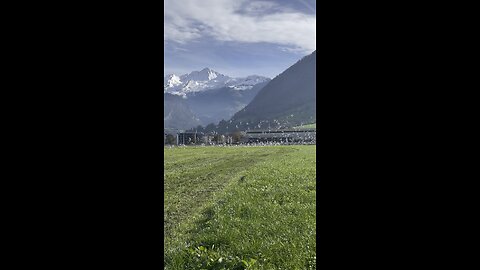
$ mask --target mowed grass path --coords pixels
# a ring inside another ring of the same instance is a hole
[[[165,269],[315,269],[316,264],[315,241],[315,192],[316,182],[315,159],[315,146],[270,146],[268,147],[203,147],[165,148],[164,179],[164,230],[165,234],[164,241]]]

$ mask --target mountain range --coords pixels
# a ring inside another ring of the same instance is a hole
[[[179,76],[174,74],[167,75],[164,79],[164,93],[168,93],[185,97],[192,93],[202,92],[214,89],[218,89],[224,87],[236,90],[247,90],[260,83],[266,82],[270,80],[269,78],[261,76],[253,75],[241,78],[234,78],[224,75],[209,68],[204,68],[204,69]]]
[[[272,80],[265,77],[254,75],[243,78],[232,78],[207,68],[179,76],[173,74],[164,77],[164,128],[189,129],[199,125],[218,124],[218,130],[273,128],[291,127],[316,122],[316,50],[313,53],[301,59]]]
[[[271,79],[265,77],[254,75],[242,78],[234,78],[224,75],[209,68],[205,68],[200,71],[195,71],[179,76],[172,73],[164,78],[164,127],[169,128],[188,129],[198,125],[207,125],[211,123],[216,123],[223,119],[227,120],[231,118],[233,114],[245,107],[270,80]],[[182,119],[189,121],[177,123]]]

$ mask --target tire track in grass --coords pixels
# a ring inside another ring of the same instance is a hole
[[[214,201],[215,194],[223,191],[225,187],[237,179],[238,174],[247,170],[257,163],[263,161],[269,157],[286,150],[271,147],[255,148],[250,147],[226,148],[209,147],[207,148],[175,149],[178,151],[168,151],[164,150],[166,162],[169,164],[165,173],[164,184],[164,232],[165,236],[164,240],[165,248],[171,248],[176,243],[181,243],[180,239],[185,235],[187,227],[192,224],[192,221],[199,218],[201,213],[206,207]]]
[[[316,269],[316,248],[315,235],[316,224],[315,199],[316,173],[315,146],[282,147],[296,150],[276,154],[255,164],[242,173],[244,180],[228,186],[212,205],[205,210],[201,219],[197,219],[194,226],[189,232],[187,242],[190,247],[170,251],[166,256],[166,269],[231,269],[248,265],[253,269]]]
[[[241,156],[232,154],[227,158],[220,159],[216,158],[207,158],[203,159],[201,164],[190,169],[182,170],[178,170],[171,174],[167,175],[166,181],[171,183],[164,185],[166,213],[173,208],[175,213],[179,212],[186,216],[196,208],[200,206],[205,199],[209,197],[210,193],[220,189],[228,183],[228,181],[236,172],[241,171],[259,161],[258,157],[246,160]],[[178,222],[180,216],[174,218],[170,217],[172,221]]]

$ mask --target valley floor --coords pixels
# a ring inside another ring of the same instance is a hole
[[[316,269],[316,214],[315,210],[316,186],[315,145],[295,146],[245,147],[186,147],[164,148],[164,243],[165,269]]]

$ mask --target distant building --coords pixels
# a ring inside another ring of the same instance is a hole
[[[273,130],[254,130],[241,132],[234,137],[232,134],[228,135],[224,135],[211,133],[177,131],[178,132],[166,131],[164,133],[164,144],[167,144],[167,136],[171,134],[174,138],[174,145],[198,145],[202,144],[207,145],[221,144],[256,143],[269,142],[288,143],[301,143],[316,144],[316,128],[311,128],[309,129],[295,129]]]
[[[167,141],[168,141],[166,137],[170,135],[174,137],[174,144],[177,145],[178,145],[178,134],[184,131],[180,130],[172,129],[164,129],[164,145],[168,144]]]
[[[177,144],[179,145],[198,144],[204,143],[204,134],[200,132],[182,132],[177,134]]]
[[[245,142],[253,143],[260,142],[269,142],[292,143],[303,142],[312,143],[316,143],[316,129],[287,129],[285,130],[260,130],[246,131],[243,140]]]

